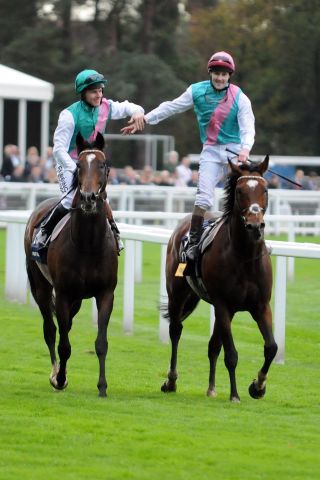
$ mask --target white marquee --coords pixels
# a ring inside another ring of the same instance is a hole
[[[0,64],[0,125],[3,125],[0,128],[0,164],[2,163],[3,153],[3,137],[4,111],[4,100],[12,99],[18,101],[18,123],[17,127],[18,133],[18,145],[24,158],[26,150],[27,114],[27,101],[36,101],[41,102],[41,153],[43,156],[49,143],[49,102],[53,101],[54,89],[53,84]]]

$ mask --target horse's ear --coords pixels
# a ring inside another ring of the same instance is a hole
[[[78,154],[85,149],[85,143],[84,139],[81,134],[82,133],[78,132],[76,138],[76,142],[77,152]]]
[[[95,141],[95,147],[100,150],[103,151],[104,147],[105,147],[105,143],[104,136],[99,132],[98,131]]]
[[[228,161],[231,171],[232,172],[239,175],[242,175],[243,173],[238,165],[234,163],[230,160],[228,158]]]
[[[265,157],[264,161],[259,164],[259,170],[262,176],[268,169],[269,163],[269,155],[265,155],[267,156]]]

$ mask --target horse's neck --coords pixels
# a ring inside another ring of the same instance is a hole
[[[96,250],[102,247],[105,240],[107,225],[106,215],[104,209],[94,214],[85,214],[79,210],[73,211],[71,222],[71,233],[73,242],[80,248],[83,250]]]

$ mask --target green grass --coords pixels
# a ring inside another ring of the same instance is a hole
[[[91,302],[85,302],[75,321],[71,334],[72,354],[68,366],[69,386],[65,392],[54,393],[49,384],[50,363],[47,348],[42,337],[42,326],[39,311],[33,307],[6,302],[4,295],[4,232],[0,231],[0,301],[1,308],[0,369],[0,478],[6,480],[53,480],[100,479],[168,480],[203,479],[228,480],[319,479],[319,357],[320,335],[318,297],[319,293],[319,261],[296,259],[295,281],[287,285],[286,365],[271,365],[266,397],[259,401],[252,400],[247,393],[248,386],[262,364],[263,346],[257,327],[246,313],[236,315],[233,327],[234,337],[239,356],[237,375],[241,404],[229,403],[229,382],[222,355],[218,362],[217,375],[218,397],[214,399],[205,397],[208,378],[207,346],[209,327],[209,306],[202,302],[194,314],[186,321],[179,351],[179,371],[178,390],[176,394],[162,394],[159,387],[165,378],[171,349],[158,341],[159,247],[144,245],[143,283],[136,286],[136,301],[134,335],[126,336],[122,331],[123,258],[121,258],[119,285],[116,292],[116,301],[109,329],[109,352],[107,361],[108,399],[97,398],[98,363],[94,351],[95,330],[91,321]]]

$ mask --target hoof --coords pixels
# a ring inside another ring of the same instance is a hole
[[[104,391],[99,391],[98,397],[99,396],[101,398],[106,398],[107,396],[106,390],[102,390]]]
[[[60,391],[65,390],[68,385],[68,383],[67,378],[65,381],[63,385],[61,386],[58,384],[56,375],[52,376],[50,376],[49,380],[51,384],[55,391]]]
[[[166,381],[161,387],[161,391],[164,392],[176,392],[176,388],[177,388],[175,383],[171,383],[170,381]]]
[[[230,398],[230,402],[232,403],[239,404],[240,402],[240,398],[235,396],[231,397]]]
[[[263,398],[266,392],[266,388],[265,386],[261,389],[259,390],[257,389],[255,383],[255,379],[251,384],[248,389],[250,396],[255,399],[258,399]]]
[[[208,388],[207,392],[207,396],[210,397],[215,398],[213,397],[217,397],[217,393],[215,389],[212,389]]]

